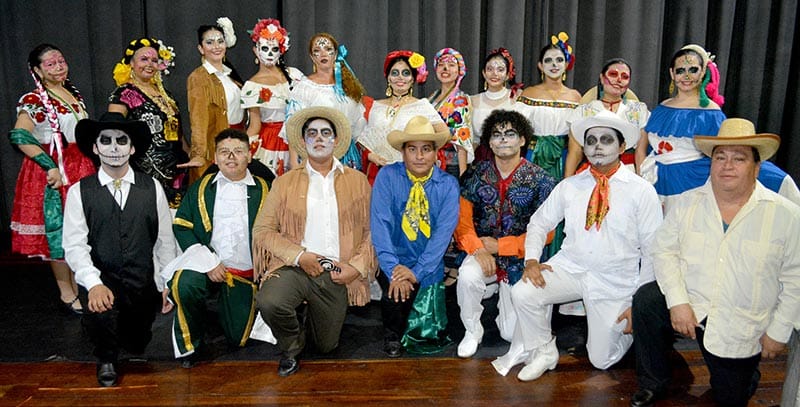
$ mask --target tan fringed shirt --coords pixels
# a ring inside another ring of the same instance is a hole
[[[304,249],[300,244],[304,238],[309,178],[305,164],[276,178],[253,227],[253,251],[256,280],[286,265],[293,265],[295,260]],[[375,252],[371,242],[369,212],[371,188],[364,174],[345,166],[344,172],[336,171],[334,181],[339,217],[340,262],[349,264],[360,272],[362,278],[366,278],[376,270]]]

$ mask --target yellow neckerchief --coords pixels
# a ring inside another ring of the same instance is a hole
[[[593,224],[596,224],[596,228],[599,232],[601,224],[609,210],[609,178],[614,175],[621,165],[619,163],[618,166],[607,174],[603,174],[595,170],[594,166],[590,166],[590,172],[596,180],[596,184],[591,194],[587,208],[586,221],[585,230],[589,230]]]
[[[433,172],[433,167],[426,176],[417,178],[406,169],[407,175],[413,184],[409,192],[408,200],[404,210],[401,225],[402,229],[409,241],[416,241],[418,232],[422,232],[425,237],[430,238],[430,222],[429,203],[425,192],[423,186],[432,176]]]

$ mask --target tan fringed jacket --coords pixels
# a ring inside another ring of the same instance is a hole
[[[254,265],[256,281],[261,280],[264,275],[273,272],[282,266],[291,265],[304,249],[300,244],[304,238],[309,177],[304,164],[274,180],[263,207],[255,221],[252,234],[253,238]],[[334,188],[336,192],[339,220],[340,262],[348,263],[360,272],[362,279],[374,274],[377,264],[374,249],[371,242],[369,214],[371,188],[364,173],[344,166],[344,172],[335,169]]]
[[[210,72],[202,65],[192,72],[187,79],[187,92],[190,123],[191,127],[191,143],[190,158],[201,157],[205,162],[204,166],[190,169],[190,182],[198,179],[211,164],[214,160],[215,148],[214,139],[219,132],[230,127],[227,115],[227,102],[223,85],[216,75]]]

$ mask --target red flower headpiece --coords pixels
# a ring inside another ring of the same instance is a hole
[[[509,78],[512,82],[515,78],[516,74],[515,66],[513,58],[510,53],[507,49],[501,47],[493,50],[488,54],[492,55],[495,54],[500,54],[505,58],[508,63],[508,70]]]
[[[253,42],[256,43],[261,39],[270,40],[276,40],[279,45],[280,51],[283,55],[290,47],[289,40],[289,34],[287,30],[281,26],[280,21],[276,19],[260,19],[252,30],[248,31]]]

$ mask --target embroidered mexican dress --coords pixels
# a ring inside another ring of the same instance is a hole
[[[135,170],[142,172],[156,179],[162,186],[166,194],[171,209],[177,209],[188,185],[187,170],[178,169],[177,165],[188,161],[188,157],[182,149],[182,133],[179,114],[175,115],[171,122],[178,121],[174,134],[165,128],[170,122],[170,116],[165,112],[148,96],[133,84],[127,83],[114,90],[109,99],[109,103],[125,105],[128,110],[128,119],[143,121],[148,125],[153,141],[145,154],[138,152],[132,156],[131,163]]]
[[[11,218],[12,248],[13,252],[45,259],[63,259],[63,253],[51,253],[45,233],[44,192],[47,187],[46,172],[32,160],[25,155],[17,180]],[[68,188],[85,176],[93,174],[96,170],[91,160],[82,154],[75,143],[75,127],[78,121],[88,116],[84,106],[75,104],[67,106],[51,95],[49,99],[56,112],[60,128],[66,140],[63,140],[63,163],[66,177],[64,186],[59,190],[62,209]],[[34,123],[33,135],[46,153],[51,156],[54,162],[58,163],[58,153],[51,142],[53,134],[40,96],[35,93],[27,93],[21,97],[17,105],[17,113],[25,112]]]
[[[290,81],[272,85],[268,85],[250,81],[245,82],[241,92],[241,104],[244,109],[259,107],[261,126],[258,139],[255,143],[251,143],[251,151],[253,158],[260,161],[269,168],[277,176],[282,175],[289,158],[289,147],[287,143],[279,134],[286,117],[286,109],[293,84],[304,77],[298,69],[288,66],[287,71],[289,75]]]

